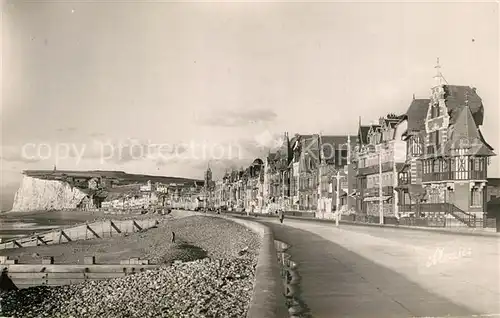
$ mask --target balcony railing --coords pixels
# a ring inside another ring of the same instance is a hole
[[[360,168],[358,170],[358,175],[367,175],[379,173],[379,165],[377,164],[366,167]],[[382,163],[382,172],[392,171],[394,163],[391,160],[390,162],[386,162]]]
[[[459,171],[437,172],[423,174],[422,181],[425,182],[443,181],[454,180],[486,180],[486,171],[473,171],[469,170],[470,171]]]
[[[379,195],[379,188],[377,187],[371,187],[373,188],[364,189],[364,191],[363,192],[365,197],[368,197],[375,196]],[[382,194],[385,195],[393,195],[393,186],[386,186],[382,187]]]

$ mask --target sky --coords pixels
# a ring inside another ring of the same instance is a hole
[[[360,115],[363,123],[369,123],[388,113],[405,113],[413,96],[427,99],[434,81],[436,58],[440,57],[441,71],[449,84],[474,86],[483,100],[486,116],[481,129],[487,141],[499,152],[499,15],[497,3],[423,2],[252,2],[187,3],[152,1],[2,1],[2,37],[1,184],[4,189],[19,182],[21,170],[28,169],[104,169],[141,173],[201,178],[208,161],[219,176],[230,165],[245,165],[266,151],[285,130],[290,133],[356,134]],[[499,160],[495,158],[489,168],[489,176],[500,177]]]

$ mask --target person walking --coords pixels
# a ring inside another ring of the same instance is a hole
[[[280,223],[283,223],[284,218],[284,214],[283,210],[279,209],[278,214],[278,218],[279,216]]]

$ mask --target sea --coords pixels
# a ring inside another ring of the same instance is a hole
[[[89,213],[84,213],[81,211],[37,211],[33,212],[18,212],[0,213],[0,237],[3,241],[14,238],[20,237],[51,230],[52,229],[77,224],[89,220],[94,219],[96,216]]]

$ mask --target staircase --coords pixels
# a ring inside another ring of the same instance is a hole
[[[456,205],[448,203],[445,203],[447,209],[446,211],[456,219],[463,223],[469,227],[476,227],[476,216],[472,214],[466,212],[457,207]]]

